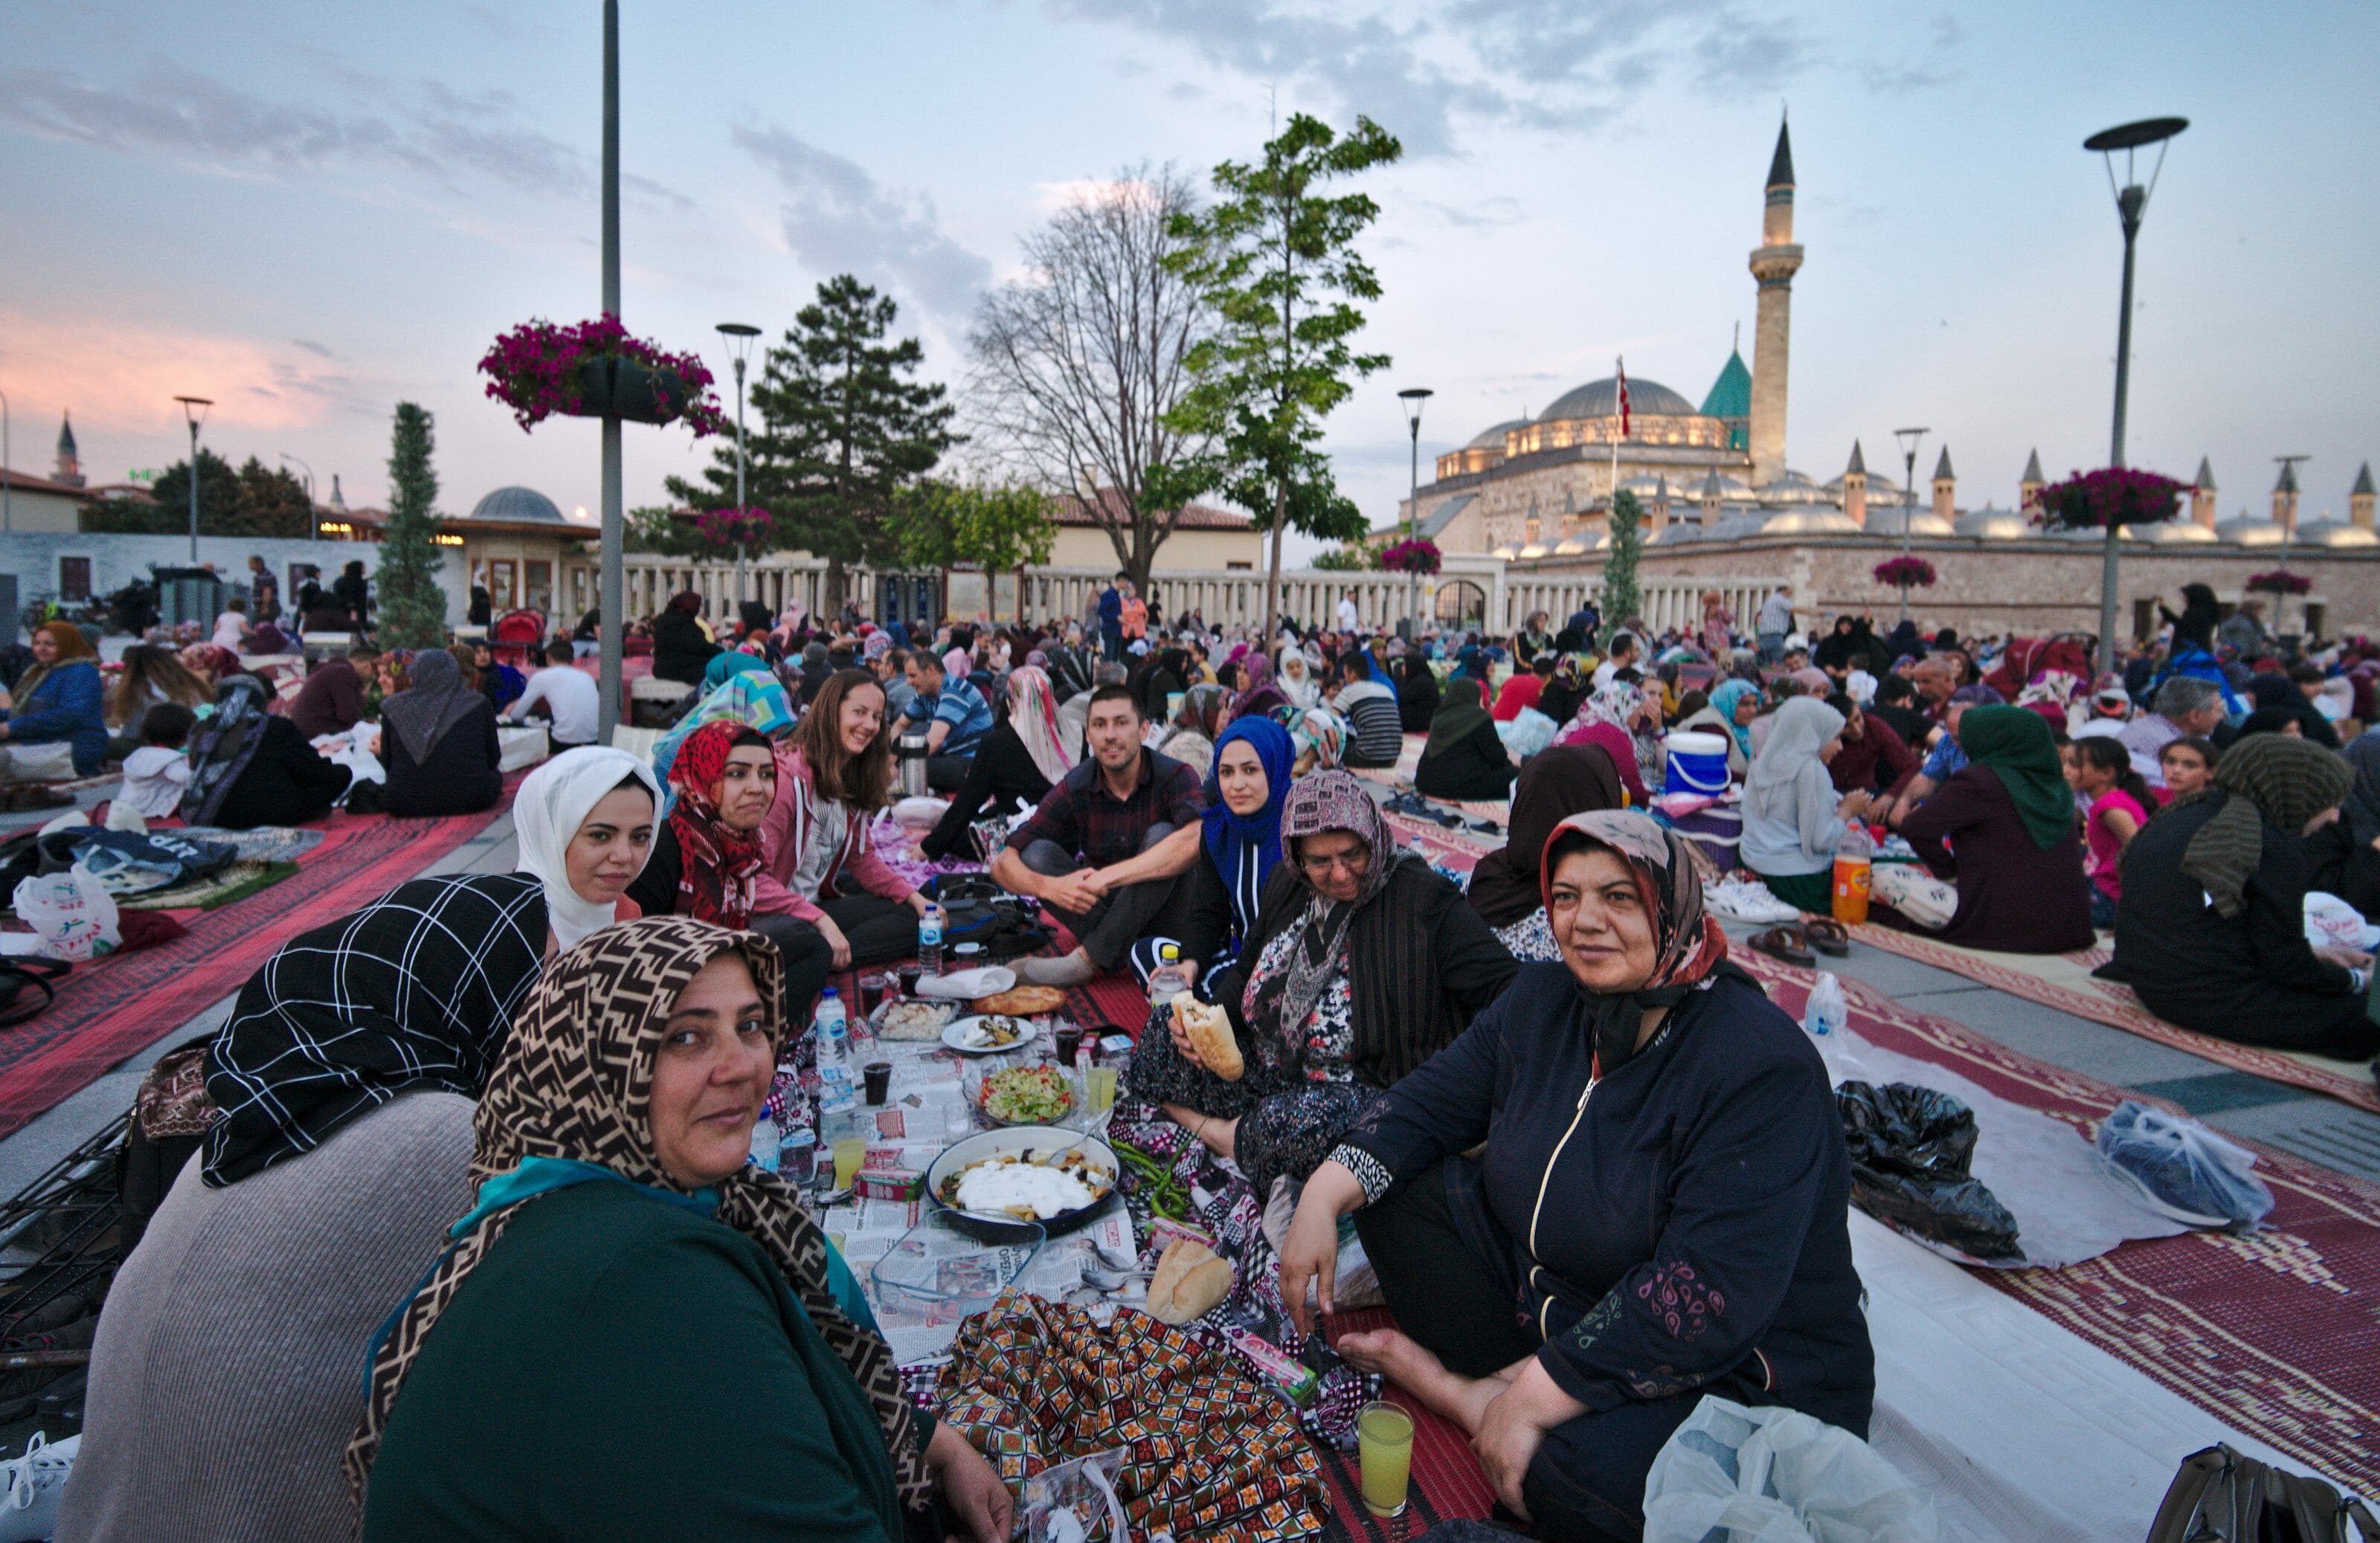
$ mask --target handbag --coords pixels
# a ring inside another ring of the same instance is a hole
[[[0,1028],[16,1027],[37,1016],[55,1001],[54,982],[70,972],[70,963],[32,956],[15,956],[0,959]],[[28,990],[38,993],[38,1001],[28,996]]]
[[[2285,1473],[2218,1443],[2183,1460],[2146,1537],[2150,1543],[2380,1543],[2380,1524],[2362,1500],[2343,1496],[2321,1479]],[[2348,1530],[2350,1517],[2356,1529],[2352,1537]]]

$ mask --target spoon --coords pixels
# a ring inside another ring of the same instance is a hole
[[[1155,1271],[1139,1270],[1123,1270],[1107,1269],[1087,1258],[1081,1261],[1080,1271],[1083,1282],[1103,1292],[1111,1294],[1121,1290],[1130,1282],[1149,1282]]]

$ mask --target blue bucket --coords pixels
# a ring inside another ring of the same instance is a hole
[[[1667,769],[1664,792],[1714,796],[1724,793],[1730,783],[1726,740],[1719,735],[1682,730],[1666,735]]]

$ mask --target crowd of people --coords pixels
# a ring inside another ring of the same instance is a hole
[[[835,972],[913,958],[929,902],[879,840],[905,732],[948,806],[899,857],[974,863],[1068,935],[1066,946],[1014,962],[1029,983],[1172,977],[1229,1019],[1237,1074],[1157,1001],[1120,1090],[1292,1208],[1279,1285],[1301,1330],[1332,1306],[1342,1233],[1359,1235],[1400,1328],[1339,1343],[1465,1430],[1503,1504],[1541,1537],[1633,1537],[1652,1459],[1705,1393],[1796,1409],[1864,1436],[1876,1377],[1848,1236],[1849,1171],[1828,1074],[1804,1034],[1730,958],[1714,880],[1739,865],[1784,904],[1824,917],[1836,852],[1863,827],[1957,893],[1939,936],[1969,948],[2060,954],[2113,929],[2111,973],[2185,1027],[2337,1055],[2371,1056],[2370,956],[2307,943],[2306,893],[2380,904],[2380,741],[2369,737],[2380,648],[2236,647],[2197,594],[2161,642],[2095,679],[2080,639],[1974,641],[1837,617],[1812,648],[1781,591],[1740,626],[1713,598],[1691,632],[1535,614],[1512,635],[1378,636],[1326,622],[1257,639],[1118,584],[1055,626],[913,627],[747,607],[722,625],[688,593],[651,621],[652,653],[691,701],[649,758],[587,745],[560,750],[517,789],[518,872],[417,881],[288,942],[251,979],[203,1057],[207,1146],[175,1183],[106,1304],[60,1537],[321,1537],[359,1516],[364,1537],[832,1535],[894,1543],[939,1506],[938,1536],[1004,1539],[1014,1500],[983,1454],[911,1403],[852,1274],[794,1187],[744,1162],[751,1127]],[[310,728],[378,721],[392,813],[470,803],[500,718],[534,691],[559,731],[580,710],[566,638],[534,676],[505,683],[470,648],[329,661],[280,713],[235,658],[129,657],[114,695],[61,678],[89,661],[52,636],[26,709],[94,699],[94,758],[138,708],[138,757],[188,734],[183,808],[273,822],[345,787],[299,772]],[[1413,791],[1497,813],[1505,844],[1458,876],[1402,844],[1383,812],[1414,735]],[[717,1472],[721,1450],[760,1454],[713,1484],[619,1486],[615,1452],[631,1428],[660,1472]],[[1680,796],[1665,738],[1674,727],[1721,744],[1727,787]],[[400,767],[441,805],[400,804]],[[1725,842],[1692,821],[1717,811],[1741,822]]]

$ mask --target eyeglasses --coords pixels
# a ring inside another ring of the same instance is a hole
[[[1357,877],[1368,869],[1370,855],[1367,849],[1359,847],[1341,855],[1311,857],[1302,856],[1297,859],[1300,869],[1309,877],[1321,878],[1336,869]]]

